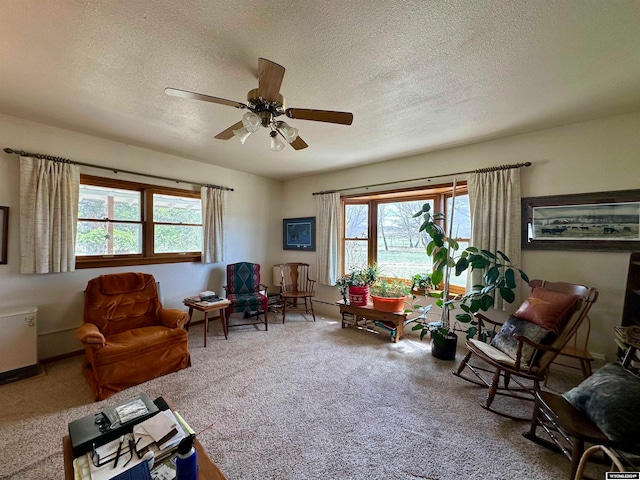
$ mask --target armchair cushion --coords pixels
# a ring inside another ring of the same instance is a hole
[[[491,345],[506,354],[511,358],[516,359],[518,346],[518,341],[515,335],[520,335],[536,343],[541,344],[546,342],[555,336],[553,332],[541,326],[526,320],[521,319],[511,315],[503,325],[501,329],[491,342]],[[523,342],[520,362],[523,367],[529,363],[535,351],[534,347]]]
[[[563,327],[566,322],[574,312],[578,296],[567,294],[543,288],[536,287],[513,315],[516,317],[538,325],[557,334]]]
[[[577,386],[565,393],[563,397],[577,409],[582,412],[601,429],[605,435],[613,441],[636,446],[640,445],[640,404],[638,400],[640,396],[640,378],[626,370],[618,363],[609,363],[599,369]]]
[[[127,272],[114,275],[102,275],[99,277],[100,287],[100,292],[105,295],[112,295],[129,293],[137,291],[142,291],[145,287],[145,276],[143,273],[133,272]]]

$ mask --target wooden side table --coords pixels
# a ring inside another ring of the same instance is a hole
[[[226,299],[215,302],[201,302],[193,303],[183,302],[189,309],[189,320],[184,328],[188,331],[192,318],[193,311],[196,310],[204,313],[204,347],[208,346],[207,345],[209,316],[209,312],[217,312],[217,316],[210,318],[214,320],[220,319],[222,323],[223,331],[226,339],[228,339],[228,325],[226,315],[226,309],[231,303],[229,300]]]
[[[358,326],[358,321],[384,321],[393,323],[395,326],[395,335],[394,342],[397,343],[400,339],[404,337],[404,325],[407,320],[408,314],[403,312],[390,313],[386,312],[382,312],[374,309],[372,304],[370,303],[365,306],[358,306],[347,304],[342,300],[337,302],[342,316],[342,329],[350,324]],[[350,316],[353,320],[349,320]]]

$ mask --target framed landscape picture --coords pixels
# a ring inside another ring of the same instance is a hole
[[[283,250],[292,250],[315,251],[315,217],[306,217],[302,218],[283,219]]]
[[[621,191],[526,198],[522,199],[522,247],[532,249],[551,249],[562,250],[566,249],[615,250],[631,251],[640,249],[640,190],[627,190]]]

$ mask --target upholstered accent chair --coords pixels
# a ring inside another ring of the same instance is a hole
[[[580,285],[563,282],[551,282],[543,280],[532,280],[529,284],[532,289],[530,295],[513,314],[499,310],[477,313],[478,329],[478,339],[471,339],[466,342],[468,352],[457,368],[453,373],[466,380],[488,388],[487,397],[482,407],[495,413],[516,419],[524,419],[495,408],[493,402],[498,394],[514,398],[533,401],[536,392],[540,392],[540,382],[545,380],[549,367],[578,330],[598,296],[598,290]]]
[[[92,390],[96,400],[101,400],[129,387],[190,366],[190,356],[188,346],[188,335],[183,327],[189,319],[187,312],[175,309],[164,309],[159,300],[156,282],[152,274],[128,272],[98,276],[89,281],[85,291],[84,324],[76,330],[76,336],[85,347],[82,371]]]
[[[241,262],[227,265],[227,285],[224,286],[227,298],[231,303],[226,311],[227,328],[260,323],[265,324],[265,331],[268,331],[268,305],[267,286],[260,283],[260,265],[247,262]],[[231,324],[229,321],[231,313],[242,312],[245,318],[249,318],[253,317],[257,321],[241,323],[235,323]]]

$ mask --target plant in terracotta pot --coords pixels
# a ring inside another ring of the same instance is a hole
[[[375,265],[353,269],[348,273],[339,278],[336,284],[346,304],[347,300],[350,304],[363,306],[368,303],[369,293],[370,286],[378,279],[378,267]]]
[[[386,279],[377,281],[371,286],[370,293],[373,304],[375,310],[386,312],[400,312],[404,310],[404,304],[407,297],[411,292],[411,287],[402,281],[395,279],[389,283]]]
[[[461,324],[469,325],[465,327],[457,326],[457,330],[466,333],[467,339],[474,337],[477,332],[477,323],[474,319],[474,314],[480,311],[486,311],[494,305],[494,295],[498,295],[508,303],[514,302],[517,285],[516,273],[526,282],[530,281],[524,272],[512,264],[507,255],[499,251],[494,253],[471,246],[461,250],[456,239],[448,236],[441,224],[445,219],[442,213],[431,213],[430,203],[425,203],[421,211],[416,213],[414,217],[423,216],[423,221],[419,231],[424,231],[431,239],[426,247],[426,254],[431,257],[433,264],[431,278],[433,285],[442,285],[442,291],[428,294],[437,298],[436,303],[441,309],[440,321],[428,322],[425,315],[415,320],[413,330],[421,330],[420,335],[421,340],[429,331],[433,342],[432,354],[438,358],[451,359],[455,358],[455,347],[457,343],[457,336],[450,320],[450,312],[453,308],[463,310],[454,317]],[[462,296],[449,296],[450,277],[453,271],[457,277],[466,270],[482,270],[482,283],[474,286]]]

